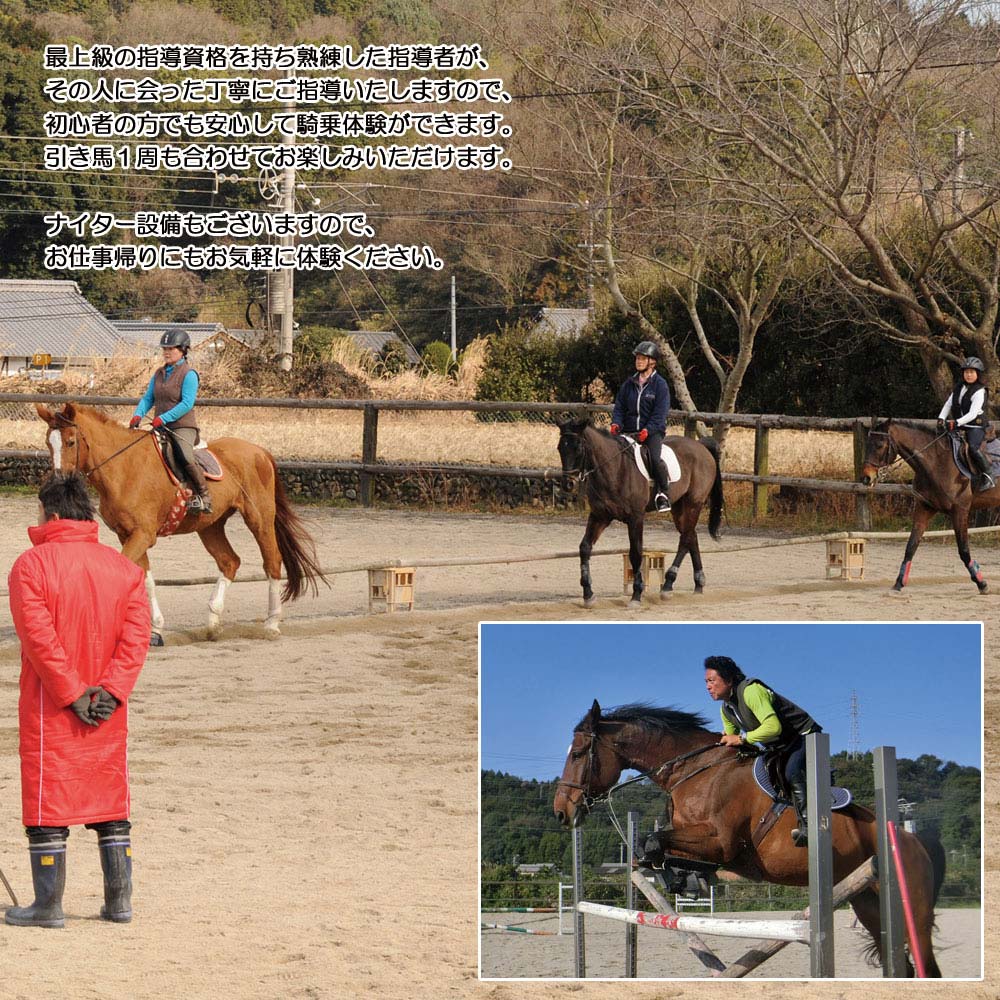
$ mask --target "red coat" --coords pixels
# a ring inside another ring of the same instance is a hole
[[[34,547],[17,558],[8,577],[11,612],[22,649],[19,708],[22,814],[24,826],[64,826],[124,819],[129,815],[129,788],[127,764],[127,701],[147,654],[150,634],[150,614],[142,569],[113,549],[98,542],[97,522],[58,519],[28,529]],[[110,719],[95,727],[85,725],[68,706],[93,685],[101,685],[122,702]]]

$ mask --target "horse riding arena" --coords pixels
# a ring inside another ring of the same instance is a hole
[[[167,647],[152,651],[130,705],[136,920],[113,927],[95,919],[100,903],[100,865],[93,834],[74,828],[69,845],[64,932],[0,927],[5,953],[4,996],[318,998],[562,997],[661,998],[679,993],[655,984],[478,982],[478,894],[477,624],[482,620],[984,620],[986,624],[986,870],[995,870],[999,791],[996,783],[1000,597],[978,596],[949,542],[922,545],[907,591],[890,595],[903,544],[869,542],[864,582],[825,581],[823,543],[733,552],[718,549],[758,544],[760,534],[731,532],[721,547],[705,540],[706,594],[695,598],[688,570],[668,603],[650,597],[638,611],[626,611],[620,556],[593,558],[596,608],[582,609],[575,559],[417,569],[415,611],[369,615],[364,572],[332,576],[332,588],[287,607],[281,639],[265,640],[266,584],[238,583],[229,590],[222,639],[204,640],[209,585],[160,589]],[[452,559],[512,559],[577,549],[583,517],[467,515],[299,507],[326,567]],[[30,891],[19,806],[16,721],[18,650],[5,600],[0,608],[0,705],[4,714],[0,864],[21,897]],[[506,957],[497,975],[571,975],[572,938],[494,933],[504,948],[521,946],[530,960],[517,972]],[[214,564],[194,537],[161,540],[149,554],[158,579],[215,575]],[[6,497],[0,549],[6,569],[25,546],[37,506],[31,497]],[[620,975],[623,928],[595,920],[587,927],[590,974]],[[952,928],[949,911],[940,912],[940,963],[946,976],[976,975],[963,948],[974,933]],[[926,984],[929,997],[987,997],[995,992],[989,983]],[[896,983],[838,984],[837,994],[871,1000],[898,995]],[[259,571],[259,556],[246,530],[234,518],[231,537],[247,571]],[[664,933],[640,928],[640,975],[647,976]],[[771,998],[827,995],[824,987],[777,983],[766,987]],[[976,545],[986,578],[1000,587],[1000,551]],[[986,948],[997,944],[994,884],[986,878]],[[677,535],[651,519],[646,548],[672,547]],[[611,951],[605,974],[590,939],[607,933]],[[596,551],[625,547],[624,531],[610,528]],[[683,994],[717,996],[718,987],[693,982]],[[673,977],[691,969],[689,956],[658,974]],[[790,945],[774,962],[795,960],[798,946]],[[849,930],[837,940],[859,954]],[[838,976],[851,967],[837,952]]]

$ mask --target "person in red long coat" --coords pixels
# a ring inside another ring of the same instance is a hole
[[[8,577],[10,606],[21,649],[19,716],[22,816],[28,840],[35,899],[31,906],[7,908],[5,923],[21,926],[64,927],[62,902],[66,873],[66,845],[70,826],[82,824],[97,831],[104,879],[105,902],[100,917],[119,923],[131,920],[131,863],[129,779],[127,765],[127,702],[148,653],[150,618],[143,571],[116,550],[99,542],[93,506],[81,475],[55,475],[39,492],[39,524],[27,530],[34,547],[18,556]]]

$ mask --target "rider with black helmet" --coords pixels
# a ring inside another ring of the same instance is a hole
[[[633,350],[636,372],[623,383],[616,397],[610,430],[612,434],[627,433],[648,445],[651,470],[656,483],[655,507],[659,512],[670,511],[669,488],[669,474],[660,456],[671,401],[669,387],[665,379],[656,372],[656,365],[660,355],[660,348],[653,341],[643,341]]]
[[[164,364],[155,372],[130,421],[130,428],[138,427],[142,418],[150,408],[154,409],[153,428],[167,427],[180,466],[185,469],[195,491],[187,505],[189,510],[204,514],[212,513],[211,499],[204,474],[194,455],[194,448],[199,438],[199,430],[194,410],[199,382],[198,373],[186,362],[191,340],[186,331],[180,328],[170,328],[164,332],[160,340]]]
[[[986,410],[988,392],[985,380],[985,364],[977,357],[967,357],[962,364],[962,375],[942,407],[938,420],[939,431],[964,430],[969,447],[970,456],[981,474],[974,487],[980,491],[993,488],[996,484],[990,473],[990,458],[980,449],[985,436]]]

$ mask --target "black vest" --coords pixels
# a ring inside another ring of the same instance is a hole
[[[821,727],[802,709],[770,688],[766,683],[755,678],[748,678],[740,682],[733,691],[729,699],[722,704],[721,709],[726,719],[739,729],[749,732],[759,728],[761,723],[745,703],[745,689],[749,684],[759,683],[769,691],[774,709],[782,727],[780,736],[770,745],[774,748],[789,744],[798,736],[821,731]]]
[[[978,381],[970,385],[961,380],[955,387],[952,394],[950,412],[953,419],[958,419],[967,414],[971,406],[971,399],[975,392],[981,389],[984,394],[982,414],[970,423],[962,426],[982,426],[987,419],[988,395],[988,390],[984,382]],[[963,388],[968,389],[961,401],[959,397]]]

